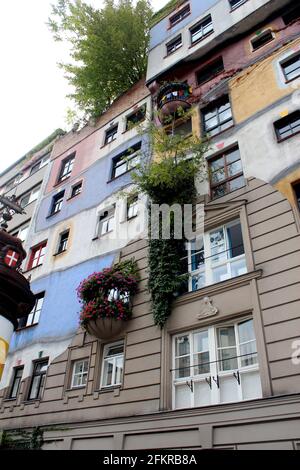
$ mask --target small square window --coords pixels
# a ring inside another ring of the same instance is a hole
[[[191,135],[192,133],[192,121],[193,120],[189,119],[183,122],[176,123],[174,127],[166,127],[165,131],[168,135],[187,136]]]
[[[203,128],[203,133],[212,136],[214,136],[227,129],[233,125],[233,120],[231,107],[230,102],[228,96],[225,96],[220,99],[212,103],[206,107],[202,110]]]
[[[10,399],[14,399],[17,398],[20,388],[23,372],[24,367],[23,366],[21,367],[16,367],[14,370],[13,374],[13,378],[10,390],[9,397]]]
[[[59,254],[64,252],[67,250],[67,246],[69,238],[69,231],[70,230],[66,231],[61,234],[60,233],[58,246],[57,253],[55,254]]]
[[[45,254],[47,242],[44,242],[31,249],[31,253],[27,269],[29,270],[36,267],[42,265]]]
[[[191,43],[193,44],[201,40],[207,36],[209,34],[213,32],[213,26],[212,19],[211,15],[208,15],[208,16],[190,29],[191,39]]]
[[[289,58],[282,62],[281,65],[286,81],[288,82],[297,78],[300,76],[300,54],[296,54],[291,58]]]
[[[173,53],[182,46],[182,38],[181,34],[178,36],[173,40],[166,45],[167,51],[167,55],[171,55]]]
[[[58,179],[58,183],[59,182],[63,181],[70,177],[71,173],[72,172],[75,158],[75,154],[73,154],[70,156],[62,162],[60,171]]]
[[[255,38],[251,39],[252,50],[255,51],[264,46],[273,40],[274,38],[273,34],[271,30],[266,30],[266,31],[259,33]]]
[[[89,362],[87,358],[83,360],[75,361],[73,364],[71,387],[72,388],[84,387],[87,383],[88,373],[88,366]]]
[[[40,317],[42,311],[45,294],[45,292],[41,292],[34,297],[36,297],[35,304],[33,309],[28,316],[20,318],[18,324],[18,329],[24,328],[30,326],[35,325],[39,323]]]
[[[126,117],[126,131],[130,129],[138,124],[144,120],[146,116],[146,105],[143,106],[138,109],[138,110]]]
[[[180,22],[190,14],[190,5],[188,4],[176,13],[169,18],[170,23],[170,27],[172,27],[176,25],[176,24]]]
[[[138,165],[140,161],[140,156],[139,152],[141,148],[141,142],[139,142],[117,156],[113,158],[112,167],[112,171],[111,180],[129,171]]]
[[[101,388],[105,388],[110,387],[117,386],[121,385],[122,381],[123,374],[124,360],[124,345],[123,341],[107,345],[104,347],[102,365],[102,369]]]
[[[104,145],[106,145],[110,143],[116,139],[116,137],[118,130],[118,125],[111,127],[110,129],[106,130],[105,137]]]
[[[219,58],[210,63],[202,68],[197,72],[197,81],[198,85],[201,85],[206,82],[212,79],[217,75],[224,71],[224,66],[222,57],[219,57]]]
[[[71,198],[75,197],[81,193],[82,191],[82,182],[80,182],[78,183],[72,187],[71,192],[71,196],[70,196]]]
[[[60,212],[62,205],[65,191],[61,191],[61,192],[54,196],[52,200],[52,203],[50,215],[53,215],[59,212]]]
[[[274,123],[275,130],[277,137],[278,142],[280,142],[294,136],[294,135],[299,133],[300,131],[300,111],[296,111],[281,119]]]

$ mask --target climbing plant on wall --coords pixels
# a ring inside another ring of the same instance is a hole
[[[196,204],[197,194],[195,182],[202,179],[206,173],[204,154],[208,148],[208,144],[195,135],[186,135],[176,131],[175,122],[170,120],[167,133],[165,127],[159,127],[153,122],[148,122],[141,130],[149,136],[149,144],[141,164],[133,174],[133,179],[140,191],[147,194],[149,198],[149,222],[151,219],[151,204],[166,204],[170,206],[174,204]],[[172,310],[172,303],[177,294],[182,291],[186,284],[187,276],[182,273],[187,272],[184,260],[185,252],[183,239],[179,240],[174,237],[174,222],[173,213],[170,212],[168,221],[170,228],[170,239],[163,239],[160,220],[159,237],[155,240],[149,234],[149,288],[152,298],[154,322],[162,328]],[[194,112],[193,109],[188,111],[181,110],[180,115],[181,123],[190,119]]]

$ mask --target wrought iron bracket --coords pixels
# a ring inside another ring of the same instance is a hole
[[[236,379],[239,385],[241,384],[240,375],[239,371],[235,372],[234,371],[233,375]]]

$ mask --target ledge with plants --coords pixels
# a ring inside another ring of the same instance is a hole
[[[121,262],[109,268],[105,268],[100,272],[95,272],[82,281],[77,289],[77,294],[80,300],[82,307],[80,314],[80,324],[90,334],[100,339],[106,339],[114,337],[121,332],[125,325],[125,322],[131,318],[132,312],[132,306],[131,299],[136,293],[138,289],[139,274],[136,262],[132,259],[127,261]]]

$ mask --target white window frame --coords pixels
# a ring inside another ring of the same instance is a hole
[[[118,387],[122,385],[124,369],[125,349],[124,340],[108,344],[104,346],[103,351],[103,355],[101,363],[101,370],[100,389],[106,389],[116,387]],[[112,384],[108,385],[103,385],[105,376],[104,372],[105,368],[105,362],[113,358]],[[119,382],[116,381],[116,367],[117,359],[119,359],[120,358],[124,359],[123,360],[123,371]],[[123,345],[123,352],[118,354],[112,355],[108,355],[108,352],[110,348],[115,347]]]
[[[225,233],[225,240],[224,238],[225,248],[224,252],[220,252],[219,255],[223,253],[229,253],[230,249],[226,228],[236,225],[240,225],[242,236],[243,236],[241,223],[240,219],[236,219],[228,223],[209,230],[203,234],[204,252],[204,264],[199,268],[195,270],[192,270],[192,256],[191,243],[187,243],[188,256],[189,290],[191,293],[193,290],[193,279],[194,277],[203,273],[205,276],[205,281],[204,285],[195,290],[211,285],[217,282],[223,282],[221,281],[213,281],[213,271],[217,268],[227,265],[227,272],[228,274],[227,279],[231,279],[234,277],[232,273],[232,264],[241,260],[245,260],[245,270],[244,275],[247,271],[247,266],[245,250],[245,243],[243,240],[244,250],[244,254],[232,258],[222,259],[218,262],[213,263],[213,257],[218,255],[212,255],[210,239],[210,234],[222,229]]]
[[[100,237],[104,236],[109,233],[113,231],[115,228],[115,207],[107,209],[101,212],[99,216],[98,235]],[[106,212],[108,212],[107,216],[101,220],[100,219],[102,214]]]
[[[26,327],[38,324],[43,307],[44,300],[45,296],[45,291],[41,293],[36,295],[36,299],[34,307],[30,313],[27,318]]]
[[[87,358],[74,361],[72,367],[71,389],[82,388],[86,386],[88,381],[89,364],[89,360]],[[77,373],[75,372],[77,363],[78,364],[84,364],[83,370],[82,371]],[[74,385],[75,377],[80,377],[80,384]],[[84,376],[85,378],[85,383],[84,380]]]
[[[193,45],[197,43],[202,40],[210,34],[214,32],[213,22],[212,17],[211,15],[208,15],[202,19],[197,23],[190,28],[190,31],[191,45]],[[193,36],[196,34],[192,31],[197,29],[198,27],[197,34],[200,36],[193,40]],[[209,19],[210,17],[210,22],[206,24],[205,24]]]
[[[193,392],[190,388],[190,404],[189,408],[193,408],[196,406],[209,406],[223,403],[227,403],[239,401],[246,401],[247,399],[243,398],[242,382],[243,374],[255,372],[259,372],[259,367],[257,349],[253,356],[256,354],[256,363],[248,366],[241,366],[240,348],[241,344],[238,332],[238,325],[254,318],[251,317],[245,317],[238,320],[225,322],[174,335],[172,339],[172,409],[182,409],[181,407],[176,408],[176,386],[185,384],[188,387],[192,386]],[[218,349],[217,330],[220,328],[234,326],[236,343],[235,344],[237,360],[237,368],[224,371],[220,370],[218,356]],[[194,351],[194,335],[198,333],[208,331],[209,359],[209,364],[210,370],[206,373],[193,375],[193,356],[198,353]],[[188,354],[190,358],[190,375],[180,378],[176,378],[176,339],[188,335],[190,343],[190,353]],[[221,401],[221,383],[217,386],[212,377],[221,379],[225,377],[232,377],[235,372],[236,375],[238,371],[240,379],[240,385],[236,377],[237,390],[238,398],[228,401]],[[210,397],[209,403],[201,405],[195,405],[195,384],[200,382],[207,384],[207,396]],[[206,380],[211,377],[211,387]],[[261,394],[260,396],[256,398],[261,398]]]
[[[29,192],[23,195],[20,199],[20,204],[22,208],[24,208],[28,206],[30,204],[38,199],[41,187],[39,186],[38,186],[34,188]],[[23,207],[22,204],[22,200],[29,195],[29,197],[28,201]]]
[[[127,200],[127,212],[126,217],[127,215],[127,220],[130,220],[137,216],[139,211],[139,201],[138,196],[136,196],[132,198]]]

